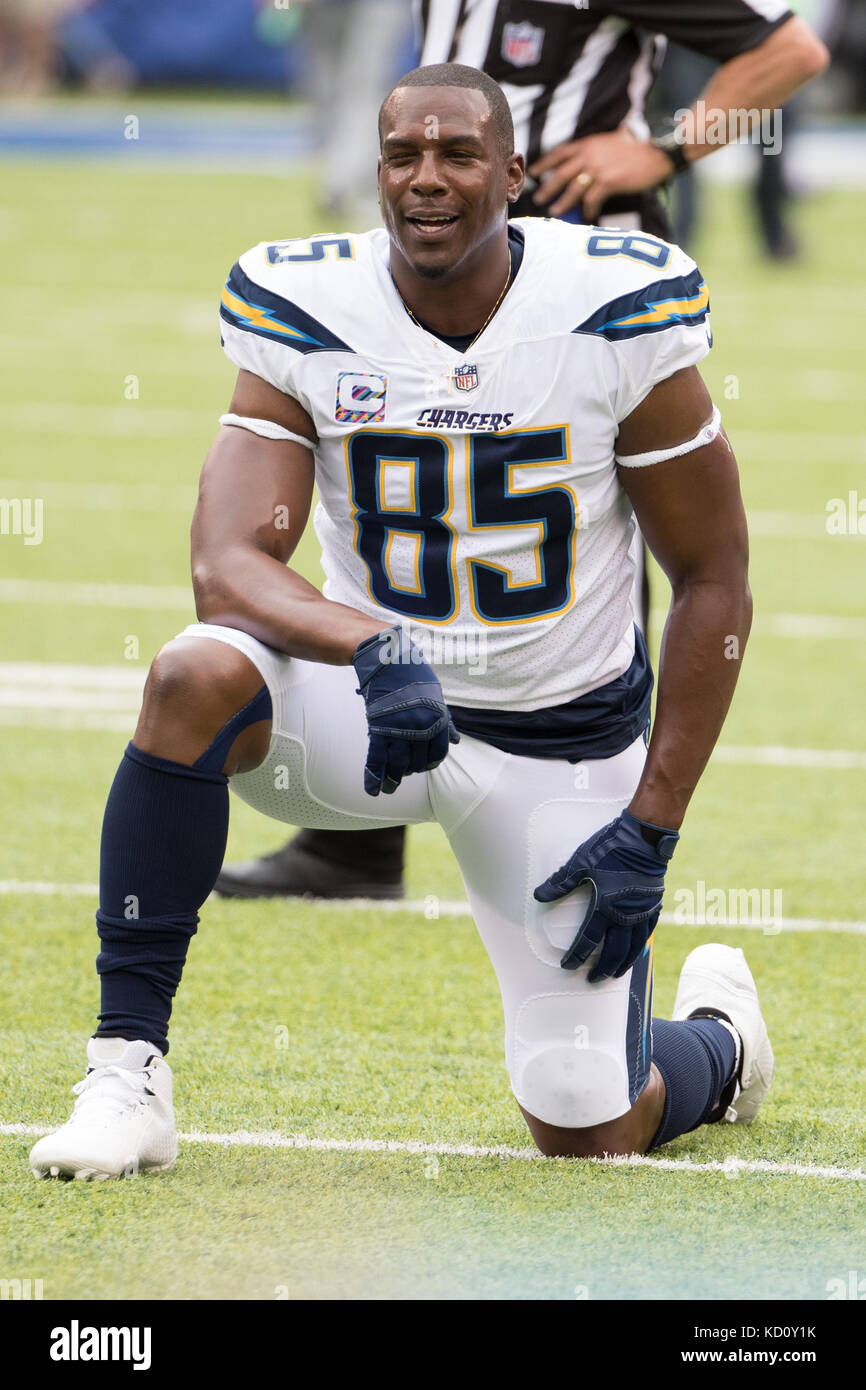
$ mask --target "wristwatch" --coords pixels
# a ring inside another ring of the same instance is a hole
[[[665,154],[672,162],[674,166],[674,171],[671,177],[684,171],[690,163],[680,133],[680,126],[674,117],[669,117],[651,138],[651,143]]]

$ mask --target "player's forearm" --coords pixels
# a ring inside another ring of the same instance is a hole
[[[784,104],[800,86],[823,71],[829,61],[829,52],[803,20],[794,17],[754,49],[733,58],[721,65],[681,125],[681,133],[689,159],[700,159],[727,142],[744,134],[742,111],[772,111]]]
[[[734,692],[751,623],[752,603],[745,571],[730,580],[694,582],[682,585],[674,594],[663,637],[660,662],[656,715],[644,771],[629,809],[635,815],[656,825],[678,829],[723,725]]]
[[[239,546],[236,551],[223,554],[212,566],[200,559],[194,566],[193,579],[199,621],[238,628],[279,651],[298,658],[334,665],[349,665],[359,643],[388,626],[381,620],[372,619],[358,610],[328,600],[311,583],[277,559],[253,547]]]

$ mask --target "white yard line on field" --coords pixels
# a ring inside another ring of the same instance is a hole
[[[807,429],[791,431],[740,429],[727,422],[732,446],[742,466],[751,453],[782,452],[788,456],[793,455],[799,458],[805,454],[809,460],[820,456],[822,469],[829,470],[835,465],[846,466],[852,463],[866,462],[866,435],[862,432],[834,432],[823,437],[820,428],[814,431]]]
[[[819,769],[823,771],[854,770],[866,769],[866,752],[851,750],[830,750],[788,747],[784,746],[762,746],[744,747],[717,745],[710,761],[721,764],[773,766],[783,768]]]
[[[80,883],[60,883],[44,881],[30,881],[6,880],[0,882],[0,895],[47,896],[98,896],[98,884]]]
[[[7,432],[84,437],[120,437],[173,438],[178,436],[206,438],[209,433],[215,435],[218,427],[215,415],[206,409],[146,406],[135,400],[116,406],[49,403],[20,403],[7,406],[4,411],[4,425]]]
[[[64,690],[82,687],[100,689],[110,688],[141,692],[146,675],[145,671],[131,663],[127,665],[86,665],[71,663],[0,662],[0,687],[30,685],[43,689],[47,687]]]
[[[758,614],[754,623],[755,635],[800,639],[832,639],[861,641],[866,638],[866,618],[858,616],[841,616],[817,614],[781,613]]]
[[[196,500],[196,481],[192,481],[186,486],[165,486],[154,484],[74,483],[15,478],[0,478],[0,497],[41,498],[47,506],[73,510],[104,510],[128,513],[132,516],[141,511],[176,512],[191,516]]]
[[[0,662],[0,725],[8,727],[95,730],[131,733],[137,718],[146,671],[136,665],[83,665],[70,663]],[[717,764],[809,769],[822,771],[861,770],[866,768],[866,752],[860,750],[803,748],[784,746],[737,746],[718,744],[711,758]],[[167,594],[185,594],[183,590],[166,590]],[[132,593],[137,597],[140,591],[133,586]],[[0,581],[0,596],[5,581]]]
[[[37,603],[60,607],[68,605],[86,607],[140,608],[152,610],[177,610],[194,614],[194,596],[190,585],[176,586],[136,585],[94,582],[73,582],[8,578],[0,580],[0,603]]]
[[[841,534],[832,533],[827,530],[828,515],[824,510],[812,512],[790,512],[748,508],[747,513],[749,533],[752,538],[802,539],[835,541],[848,539],[866,541],[866,530],[850,535],[847,531]],[[40,495],[33,484],[33,495]],[[28,495],[22,493],[10,495]]]
[[[140,511],[173,512],[191,516],[196,496],[196,482],[193,478],[186,486],[133,483],[99,482],[82,483],[9,477],[0,479],[0,497],[41,498],[46,505],[63,509],[93,511],[118,511],[133,514]],[[792,512],[761,509],[748,509],[749,534],[754,538],[866,541],[866,531],[840,535],[827,532],[827,516],[824,510]]]
[[[545,1157],[536,1149],[495,1146],[370,1139],[321,1139],[305,1135],[240,1130],[229,1133],[213,1133],[194,1130],[178,1133],[179,1142],[191,1144],[207,1144],[223,1147],[245,1147],[339,1153],[450,1157],[557,1163],[575,1161]],[[858,1168],[730,1157],[722,1161],[695,1162],[689,1159],[656,1159],[642,1154],[582,1160],[603,1168],[639,1167],[669,1172],[714,1173],[730,1177],[748,1173],[866,1182],[866,1171]],[[12,1123],[0,1125],[0,1136],[39,1137],[52,1131],[46,1127]]]
[[[0,579],[0,603],[87,607],[142,608],[165,611],[182,611],[193,614],[194,598],[191,585],[158,585],[42,580],[23,578]],[[810,640],[821,639],[859,641],[866,639],[866,618],[859,616],[789,613],[758,613],[754,626],[755,635]],[[667,609],[655,608],[651,615],[653,624],[660,626],[667,616]]]
[[[119,714],[106,711],[45,708],[40,709],[4,708],[0,705],[0,727],[67,732],[68,731],[115,733],[131,736],[136,725],[138,705]]]
[[[93,699],[89,704],[80,691],[53,693],[34,689],[32,693],[19,691],[17,702],[7,705],[0,686],[0,727],[66,732],[71,731],[119,733],[131,736],[136,725],[140,702],[131,691],[127,700],[120,692]],[[769,745],[746,747],[718,745],[712,755],[711,764],[737,766],[767,766],[823,772],[866,770],[866,753],[858,750],[826,750]]]
[[[810,640],[819,639],[825,640],[862,641],[866,638],[866,618],[859,616],[849,616],[779,612],[775,613],[758,613],[755,617],[752,631],[754,636]],[[666,621],[668,610],[660,607],[651,609],[651,623],[659,631]]]
[[[206,407],[156,406],[133,399],[115,405],[49,401],[11,402],[4,410],[4,429],[24,433],[127,437],[138,435],[151,437],[198,436],[210,429],[216,433],[216,419]],[[820,428],[788,431],[737,428],[728,421],[728,426],[733,447],[742,461],[750,453],[772,449],[799,456],[805,453],[811,459],[820,451],[822,466],[866,461],[866,435],[861,431],[841,431],[828,433]],[[199,305],[191,307],[196,332],[208,332],[210,314],[198,314]],[[116,308],[105,312],[109,322],[116,317]]]
[[[433,921],[439,918],[472,918],[468,901],[438,899],[434,894],[422,899],[391,899],[381,900],[361,898],[321,900],[302,899],[304,907],[318,906],[329,913],[375,910],[380,913],[406,913]],[[829,933],[866,935],[866,920],[780,918],[769,925],[765,922],[713,923],[671,912],[662,912],[660,921],[664,925],[677,925],[722,931],[738,929],[759,930],[768,935],[776,935],[781,931]],[[98,885],[94,883],[63,883],[47,881],[0,880],[0,895],[97,897]],[[285,911],[292,912],[288,900]]]

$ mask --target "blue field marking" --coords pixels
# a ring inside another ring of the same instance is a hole
[[[197,105],[185,109],[159,109],[140,102],[131,94],[123,104],[98,109],[91,103],[77,110],[74,103],[55,103],[34,110],[0,105],[0,155],[7,157],[45,157],[124,158],[137,163],[153,160],[242,160],[254,165],[296,162],[311,155],[316,145],[312,120],[306,110],[275,105],[252,112],[232,110],[231,104],[209,106]],[[139,139],[125,137],[125,120],[131,112],[139,118]]]

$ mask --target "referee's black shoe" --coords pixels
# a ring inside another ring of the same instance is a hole
[[[224,897],[303,897],[323,899],[402,899],[405,895],[403,879],[404,826],[364,831],[302,830],[283,847],[260,858],[223,866],[214,890]]]

